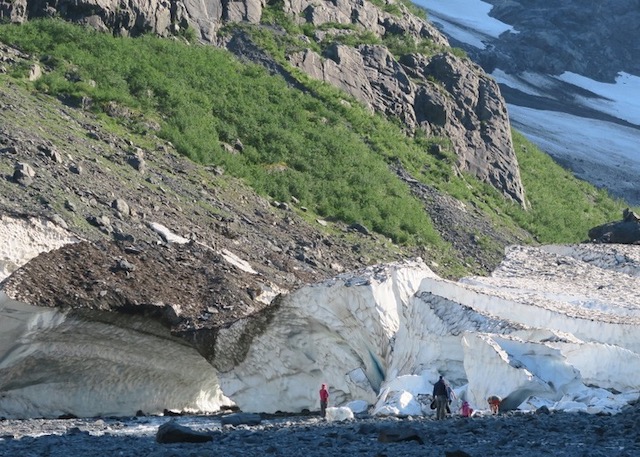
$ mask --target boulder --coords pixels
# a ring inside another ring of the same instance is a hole
[[[633,244],[640,244],[640,217],[628,209],[623,210],[623,219],[620,221],[607,223],[593,228],[588,231],[588,236],[590,241],[598,243]]]
[[[246,425],[253,426],[261,424],[261,417],[259,414],[249,413],[236,413],[228,415],[221,417],[221,424],[224,425],[238,426],[239,425]]]
[[[414,429],[410,427],[401,426],[384,428],[378,432],[378,441],[380,442],[389,443],[411,441],[415,441],[420,444],[425,444],[427,441],[425,437]]]
[[[185,426],[179,425],[173,420],[169,421],[160,426],[156,434],[156,441],[163,444],[172,443],[181,443],[185,442],[194,443],[199,443],[212,441],[213,437],[207,433],[195,431]]]
[[[24,186],[28,186],[32,184],[36,174],[33,168],[28,163],[22,162],[17,162],[14,167],[13,180],[23,185]]]

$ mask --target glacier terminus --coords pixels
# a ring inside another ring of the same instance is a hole
[[[165,409],[197,413],[212,413],[233,405],[246,412],[297,412],[319,410],[317,391],[322,382],[330,386],[332,406],[363,406],[375,415],[430,415],[429,398],[434,382],[443,374],[455,391],[458,402],[467,401],[480,412],[488,410],[486,399],[493,394],[502,397],[504,409],[534,410],[544,405],[550,409],[596,413],[615,413],[639,396],[640,342],[640,301],[636,288],[640,271],[640,246],[601,244],[552,245],[535,247],[513,246],[507,249],[503,262],[487,277],[467,277],[455,282],[437,276],[421,258],[369,267],[296,289],[263,295],[270,306],[218,329],[208,347],[180,336],[152,317],[66,307],[43,307],[15,299],[8,284],[12,273],[37,255],[78,241],[54,224],[3,217],[0,231],[8,241],[0,261],[4,279],[0,296],[0,413],[6,418],[124,416],[142,412],[160,415]],[[250,265],[228,252],[223,254],[228,269],[244,269],[247,275],[256,275]]]

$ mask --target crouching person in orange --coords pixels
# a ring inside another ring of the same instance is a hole
[[[497,396],[490,396],[488,399],[488,403],[492,414],[498,414],[501,402],[501,398]]]

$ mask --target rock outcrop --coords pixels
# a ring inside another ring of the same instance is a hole
[[[411,133],[421,129],[432,135],[450,138],[460,171],[468,172],[498,189],[507,197],[526,207],[527,203],[511,138],[510,126],[505,103],[496,84],[475,64],[446,53],[433,56],[406,55],[399,59],[383,46],[358,46],[332,45],[321,56],[310,49],[291,53],[289,63],[314,77],[339,87],[374,111],[400,119]],[[239,46],[235,35],[219,37],[218,32],[225,24],[241,22],[259,24],[266,4],[263,0],[203,3],[194,1],[144,2],[129,0],[125,3],[114,1],[99,2],[91,0],[80,2],[61,0],[53,4],[23,0],[12,2],[0,0],[0,16],[20,23],[30,18],[55,15],[123,35],[135,35],[152,32],[161,36],[180,35],[191,27],[202,40],[238,51],[244,57],[263,65],[295,84],[287,69],[256,52],[246,53],[247,46]],[[320,44],[335,35],[368,32],[382,39],[389,36],[402,36],[411,41],[429,40],[435,52],[446,49],[449,43],[432,25],[410,13],[404,5],[389,1],[390,12],[367,1],[342,1],[318,4],[304,0],[284,2],[283,10],[293,21],[314,26],[316,32],[312,39]]]
[[[589,240],[593,242],[600,243],[631,244],[640,244],[640,216],[628,209],[623,212],[623,218],[621,221],[611,222],[592,228],[588,233]]]
[[[333,45],[322,57],[309,49],[289,56],[291,64],[301,69],[312,77],[328,82],[350,94],[374,111],[398,118],[411,130],[422,129],[431,135],[451,138],[460,169],[470,173],[500,189],[515,201],[524,202],[524,193],[517,161],[512,146],[507,109],[496,82],[490,78],[477,66],[450,54],[439,54],[430,58],[417,54],[406,55],[399,61],[383,46],[364,45],[356,47]]]

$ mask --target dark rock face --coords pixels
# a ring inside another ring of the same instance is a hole
[[[589,240],[599,243],[639,244],[640,244],[640,217],[627,209],[623,214],[623,220],[615,222],[608,223],[592,228],[588,233]]]
[[[566,71],[589,76],[596,80],[612,82],[621,70],[635,75],[640,73],[640,40],[634,39],[640,31],[640,3],[636,0],[615,0],[589,1],[571,0],[553,4],[540,0],[527,1],[519,0],[506,1],[500,0],[486,0],[494,6],[490,15],[514,27],[517,33],[507,32],[494,42],[491,49],[481,51],[478,60],[487,63],[486,70],[491,71],[493,66],[512,72],[531,71],[556,75]]]
[[[588,233],[589,239],[595,242],[609,243],[632,244],[640,243],[640,224],[636,222],[628,222],[623,221],[619,222],[612,222],[591,229]]]
[[[422,119],[418,118],[418,123],[437,134],[450,137],[455,145],[461,169],[469,172],[498,189],[519,203],[525,203],[524,189],[520,177],[518,164],[511,141],[510,125],[506,105],[496,82],[488,77],[479,67],[449,54],[441,54],[433,57],[421,67],[413,68],[412,74],[422,75],[424,81],[434,78],[441,82],[446,92],[441,103],[435,104],[437,116],[444,112],[445,123],[441,124],[427,116]],[[430,85],[424,85],[425,90]]]

